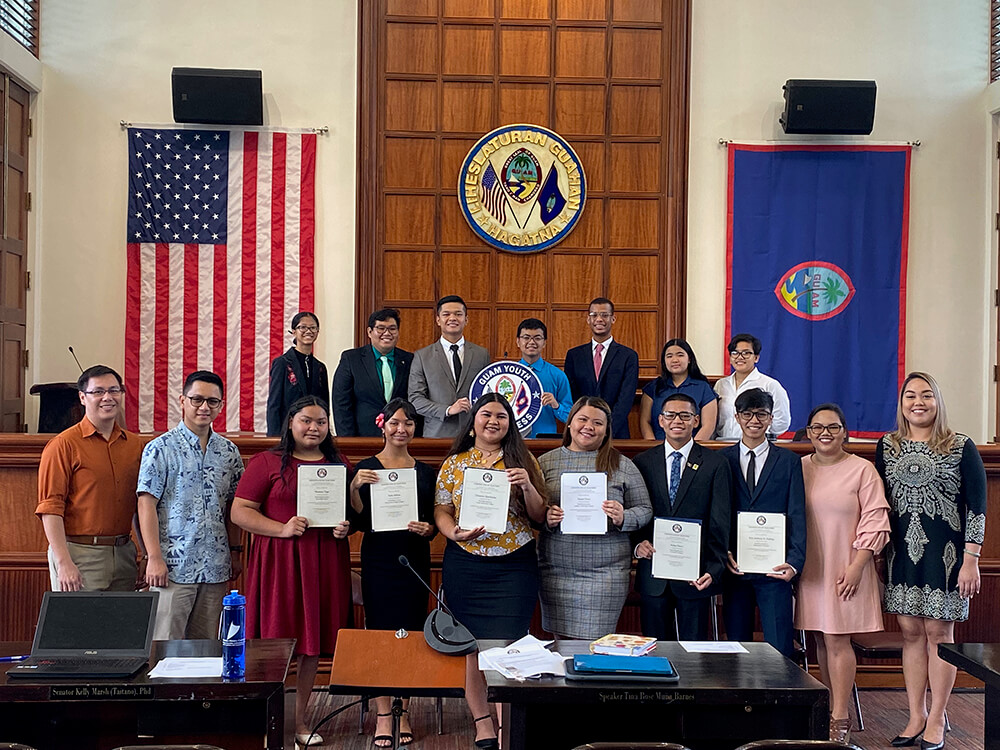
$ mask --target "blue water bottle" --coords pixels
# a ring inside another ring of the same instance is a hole
[[[223,666],[222,677],[227,680],[242,680],[245,676],[245,620],[246,598],[236,590],[232,590],[223,600],[222,624],[221,631]]]

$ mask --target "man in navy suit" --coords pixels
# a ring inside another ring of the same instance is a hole
[[[701,521],[700,577],[692,581],[669,580],[652,577],[653,521],[632,535],[637,564],[635,586],[640,595],[640,621],[643,635],[665,640],[704,640],[707,636],[710,617],[710,597],[717,592],[725,570],[731,522],[730,470],[726,461],[721,455],[694,442],[692,437],[699,425],[699,407],[689,394],[676,392],[667,399],[658,418],[666,434],[665,442],[636,456],[634,462],[645,480],[653,505],[654,517]],[[678,628],[674,628],[674,611],[676,611]]]
[[[765,640],[786,656],[793,657],[792,581],[801,570],[805,560],[806,531],[803,475],[799,456],[788,450],[769,443],[765,437],[771,426],[774,400],[770,393],[756,388],[741,393],[735,400],[736,417],[742,432],[741,441],[722,450],[731,467],[733,483],[733,527],[730,534],[730,551],[727,562],[728,571],[723,582],[723,612],[727,635],[730,640],[748,641],[753,639],[755,606],[759,608]],[[737,547],[736,521],[738,512],[785,514],[785,561],[766,573],[744,573],[739,569],[740,551]]]
[[[336,432],[337,436],[381,436],[381,430],[375,425],[375,419],[387,402],[393,398],[406,398],[410,370],[413,354],[396,347],[399,338],[400,318],[398,310],[386,308],[372,313],[368,318],[367,333],[371,344],[344,351],[334,376],[331,401]]]
[[[629,439],[628,416],[635,399],[638,382],[638,355],[634,350],[615,341],[612,336],[612,327],[616,320],[612,301],[599,296],[590,303],[587,320],[592,333],[591,343],[570,349],[566,355],[564,370],[569,380],[574,401],[582,396],[596,396],[604,399],[612,408],[612,436],[617,439]]]

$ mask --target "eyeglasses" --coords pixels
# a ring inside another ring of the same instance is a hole
[[[754,411],[748,410],[737,412],[737,416],[744,421],[749,422],[755,419],[760,422],[764,422],[771,418],[771,412],[763,410],[756,410]]]
[[[613,313],[605,312],[588,312],[588,318],[592,319],[596,319],[609,320],[613,315]]]
[[[398,326],[375,325],[372,329],[375,333],[379,335],[383,335],[387,333],[392,334],[398,333],[399,329]]]
[[[523,335],[519,336],[520,340],[531,343],[540,343],[544,341],[545,337],[541,335],[536,335],[532,336],[528,335]]]
[[[95,390],[84,391],[85,394],[97,397],[98,398],[102,398],[106,395],[118,396],[125,392],[125,388],[116,386],[107,389],[101,388],[93,389]]]
[[[665,412],[661,412],[661,416],[669,423],[675,419],[679,419],[683,422],[686,423],[692,420],[696,415],[690,412],[675,412],[667,411]]]
[[[294,330],[304,333],[314,333],[318,332],[319,328],[318,326],[300,325],[296,326]]]
[[[747,359],[751,358],[755,356],[753,350],[751,349],[749,350],[734,350],[729,353],[731,358],[736,359]]]
[[[202,406],[203,404],[207,404],[210,409],[215,409],[220,407],[223,400],[219,398],[213,397],[208,398],[198,395],[193,396],[185,396],[190,403],[197,408]]]
[[[819,436],[826,432],[827,432],[832,436],[837,436],[845,428],[840,424],[820,425],[822,424],[813,424],[806,427],[810,435]]]

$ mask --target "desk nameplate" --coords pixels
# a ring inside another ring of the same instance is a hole
[[[50,700],[97,700],[102,701],[125,700],[154,700],[154,690],[152,685],[94,685],[88,684],[71,686],[63,685],[49,687],[48,693]]]

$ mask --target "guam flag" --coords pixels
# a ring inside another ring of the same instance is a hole
[[[758,369],[778,379],[790,395],[793,431],[804,426],[811,407],[824,402],[836,402],[844,409],[852,435],[874,437],[894,428],[898,385],[904,376],[905,292],[908,228],[910,146],[758,146],[730,144],[728,155],[728,255],[726,337],[743,332],[754,334],[763,344]]]

